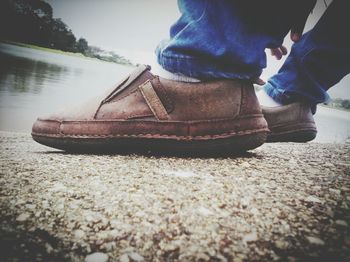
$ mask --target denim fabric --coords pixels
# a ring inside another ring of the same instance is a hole
[[[156,49],[158,63],[168,71],[203,80],[216,78],[245,79],[253,79],[259,76],[266,65],[265,49],[280,46],[291,27],[301,1],[265,0],[267,1],[249,0],[179,0],[178,2],[182,17],[170,28],[170,39],[162,41]],[[341,28],[349,25],[348,14],[338,23],[338,8],[344,9],[341,14],[349,10],[343,6],[348,5],[347,0],[334,0],[326,14],[318,24],[316,28],[304,36],[299,44],[294,45],[292,51],[285,64],[276,76],[270,79],[265,88],[270,95],[277,100],[285,103],[296,97],[301,96],[313,102],[323,102],[327,97],[325,90],[340,80],[343,76],[349,72],[349,43],[344,39],[348,37],[348,28],[340,35],[336,26],[341,23]]]
[[[346,75],[350,72],[350,36],[349,32],[350,18],[349,13],[350,9],[350,5],[349,1],[343,0],[335,0],[329,7],[313,29],[304,35],[300,41],[293,45],[291,52],[284,64],[277,74],[270,78],[264,87],[267,93],[275,100],[283,104],[287,104],[296,101],[302,100],[312,104],[322,103],[327,101],[329,97],[326,91],[342,79]]]
[[[281,45],[284,37],[289,30],[292,17],[285,14],[279,14],[272,9],[274,5],[280,6],[280,0],[267,1],[235,0],[179,0],[178,2],[182,17],[170,28],[170,40],[166,40],[160,43],[156,50],[159,64],[168,71],[182,74],[199,79],[222,78],[232,78],[249,79],[258,77],[266,65],[266,57],[264,51],[267,46],[274,47]]]

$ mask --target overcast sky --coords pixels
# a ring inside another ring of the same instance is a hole
[[[95,45],[107,50],[113,50],[135,62],[153,64],[150,60],[154,60],[154,50],[159,41],[169,37],[169,27],[179,18],[180,14],[178,10],[176,0],[66,0],[47,0],[53,8],[53,14],[55,18],[60,18],[70,27],[77,38],[82,37],[86,38],[90,45]],[[348,76],[335,88],[330,92],[333,97],[345,97],[350,98],[350,77]],[[326,8],[323,0],[318,0],[315,9],[309,18],[306,28],[307,31],[315,24]],[[276,61],[268,56],[268,68],[263,72],[263,77],[267,78],[277,71],[283,61]],[[286,38],[286,45],[290,51],[291,42]],[[326,0],[327,4],[332,1]]]
[[[77,37],[83,37],[87,39],[90,45],[95,45],[108,50],[114,50],[135,60],[140,53],[153,54],[155,48],[160,40],[169,37],[169,27],[180,17],[176,0],[81,0],[47,0],[53,6],[54,17],[60,17],[72,30]]]

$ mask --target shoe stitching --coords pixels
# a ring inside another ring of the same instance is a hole
[[[149,122],[164,123],[175,124],[184,123],[188,124],[205,123],[214,123],[224,121],[229,121],[242,119],[251,118],[263,118],[263,114],[249,114],[251,115],[236,116],[238,117],[230,118],[222,118],[206,120],[186,120],[188,121],[182,120],[184,121],[180,120],[161,121],[143,120],[138,120],[139,123],[151,123]],[[118,122],[122,122],[126,123],[125,119],[102,119],[80,120],[67,120],[69,121],[64,120],[44,119],[37,119],[40,121],[44,121],[62,123],[75,123],[79,122],[98,123],[105,123]]]
[[[273,125],[269,125],[269,128],[273,128],[286,127],[296,125],[301,125],[310,124],[316,127],[316,126],[315,122],[310,121],[304,122],[297,122],[293,121],[295,122],[289,121],[291,122],[286,122],[278,124]]]
[[[32,133],[32,135],[48,137],[71,138],[116,138],[120,137],[141,138],[178,138],[188,140],[203,139],[212,138],[210,139],[221,138],[226,137],[230,135],[247,135],[262,132],[268,132],[268,129],[264,127],[264,128],[240,131],[236,132],[236,131],[227,132],[219,134],[212,135],[194,136],[180,136],[174,135],[154,134],[150,134],[148,133],[144,134],[140,133],[140,134],[129,135],[127,134],[123,135],[119,134],[111,135],[98,135],[70,134],[66,134],[62,137],[61,135],[52,134],[36,133]]]

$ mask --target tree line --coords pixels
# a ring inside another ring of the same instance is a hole
[[[350,110],[350,100],[348,99],[334,98],[336,99],[332,99],[328,102],[324,104],[330,107],[337,108],[341,108],[345,109]]]
[[[89,46],[88,41],[84,38],[77,39],[70,28],[59,18],[53,18],[53,12],[50,4],[42,0],[0,0],[0,40],[8,40],[23,43],[31,44],[54,49],[71,52],[78,52],[90,57],[94,57],[108,61],[126,64],[130,64],[130,61],[112,52],[107,52],[97,47]]]

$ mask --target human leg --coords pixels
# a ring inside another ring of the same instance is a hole
[[[350,19],[348,12],[350,5],[348,1],[342,0],[335,0],[329,6],[324,14],[314,28],[303,36],[300,41],[293,45],[291,53],[282,67],[277,74],[270,78],[264,88],[270,97],[280,103],[285,104],[302,101],[312,105],[319,103],[326,102],[328,98],[327,90],[338,82],[346,75],[350,72],[350,39],[347,31],[347,27],[350,23]]]
[[[271,130],[268,140],[272,142],[274,141],[303,142],[314,139],[317,133],[311,110],[315,112],[316,104],[327,101],[328,96],[326,91],[332,86],[341,80],[344,76],[350,72],[350,40],[347,33],[339,30],[350,22],[347,12],[349,5],[348,1],[335,0],[328,8],[322,17],[313,29],[304,35],[301,40],[293,45],[291,53],[282,67],[277,74],[270,78],[264,88],[265,92],[277,102],[276,104],[271,106],[271,101],[267,103],[269,107],[263,107],[263,112]],[[263,97],[263,93],[259,92],[258,97]]]
[[[285,36],[291,28],[296,11],[301,6],[289,1],[284,1],[284,11],[275,9],[280,5],[280,1],[243,1],[221,0],[217,1],[203,0],[196,1],[180,0],[179,5],[182,14],[180,18],[170,29],[170,38],[161,42],[157,47],[156,52],[159,64],[168,71],[204,80],[217,78],[240,79],[253,79],[259,77],[266,64],[265,49],[269,47],[280,47]]]

